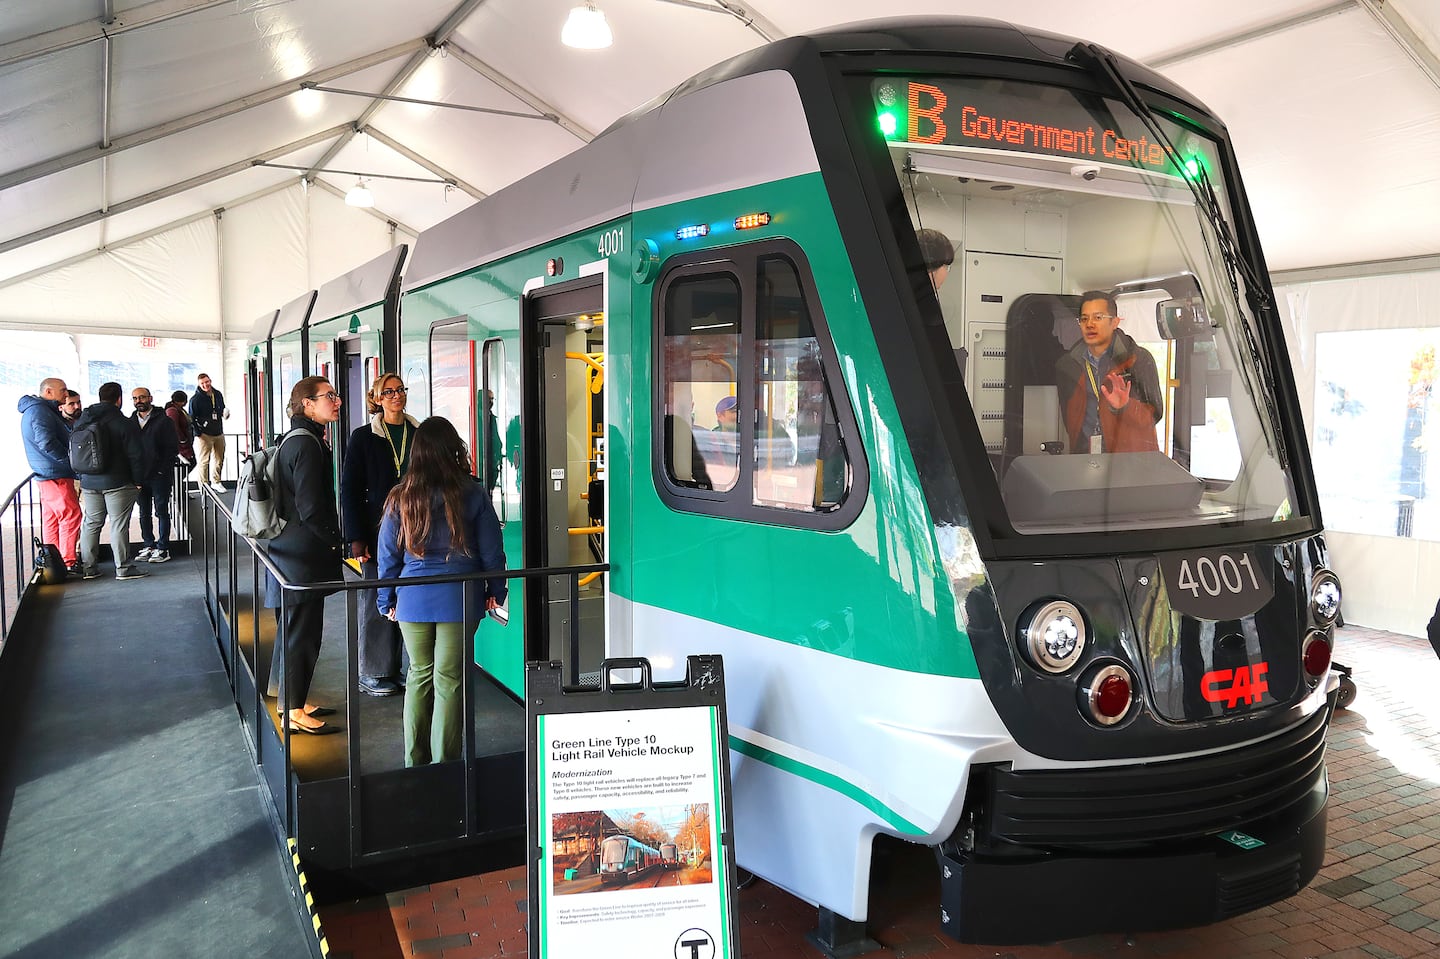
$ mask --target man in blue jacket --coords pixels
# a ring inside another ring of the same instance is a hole
[[[149,468],[139,484],[138,505],[140,512],[140,526],[143,544],[136,558],[153,563],[164,563],[170,560],[169,548],[171,521],[170,501],[178,452],[178,434],[174,422],[166,413],[154,410],[152,394],[148,388],[138,387],[132,391],[132,404],[135,411],[131,418],[139,428],[146,451]]]
[[[42,508],[43,540],[58,547],[68,568],[74,569],[82,515],[75,484],[76,475],[70,466],[68,455],[69,429],[58,408],[68,393],[64,380],[52,377],[42,381],[38,395],[27,395],[20,398],[18,408],[22,416],[21,431],[29,466],[38,476]]]
[[[81,538],[80,557],[84,579],[99,577],[98,558],[100,530],[109,516],[111,549],[114,555],[117,580],[140,579],[148,574],[131,564],[129,527],[140,484],[147,474],[148,464],[142,437],[136,424],[121,412],[123,388],[116,382],[108,382],[99,387],[99,402],[86,408],[77,422],[75,432],[97,422],[104,436],[105,460],[102,472],[80,474],[81,502],[84,519]]]

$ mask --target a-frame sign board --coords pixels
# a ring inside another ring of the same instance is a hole
[[[735,959],[739,956],[723,667],[720,656],[689,656],[684,681],[654,684],[647,659],[614,659],[602,663],[599,688],[565,688],[561,662],[529,663],[526,674],[529,925],[529,948],[532,959]],[[613,682],[616,673],[638,682]]]

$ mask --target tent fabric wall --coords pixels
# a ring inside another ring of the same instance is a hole
[[[216,230],[213,219],[201,219],[161,234],[107,250],[93,257],[0,290],[0,323],[24,326],[60,324],[83,328],[133,331],[159,335],[204,333],[218,330],[217,304],[214,293],[217,285]]]
[[[1316,374],[1317,338],[1325,333],[1414,329],[1440,330],[1440,271],[1316,281],[1276,286],[1276,297],[1286,328],[1286,335],[1308,437],[1313,443],[1316,424]],[[1348,622],[1414,636],[1423,635],[1440,593],[1440,540],[1378,535],[1331,530],[1326,535],[1334,566],[1344,586],[1344,615]],[[1353,361],[1362,367],[1368,358],[1360,353]]]

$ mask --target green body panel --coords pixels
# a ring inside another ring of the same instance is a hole
[[[793,239],[807,256],[864,444],[849,455],[869,458],[870,492],[862,513],[849,528],[832,534],[674,511],[658,499],[646,456],[636,466],[634,600],[783,641],[879,665],[940,675],[973,678],[979,674],[938,554],[935,531],[877,352],[871,321],[862,304],[848,256],[819,173],[645,211],[635,216],[636,235],[654,240],[663,260],[675,254],[774,237]],[[659,387],[651,382],[652,286],[637,287],[633,343],[624,355],[635,357],[632,395],[647,398]],[[637,410],[637,421],[617,424],[642,452],[651,449],[653,426],[647,400]],[[771,225],[741,233],[728,227],[736,216],[760,210],[772,213]],[[682,242],[674,239],[677,227],[694,223],[712,223],[709,237]]]
[[[623,247],[607,261],[606,358],[610,516],[607,525],[610,594],[767,637],[873,664],[936,675],[975,678],[979,675],[939,555],[934,528],[876,349],[874,335],[819,173],[648,210],[407,293],[403,306],[402,369],[412,388],[412,411],[428,402],[428,333],[434,321],[465,315],[473,341],[499,336],[507,340],[506,388],[519,385],[519,293],[530,280],[544,275],[547,260],[561,256],[570,269],[545,285],[572,281],[576,265],[594,262],[601,234],[620,229]],[[808,258],[860,430],[862,448],[850,452],[869,459],[870,485],[866,506],[851,527],[835,533],[788,527],[777,510],[775,526],[678,511],[661,502],[651,467],[653,285],[634,282],[635,244],[646,238],[658,244],[662,261],[677,254],[759,240],[781,236],[797,242]],[[517,692],[523,661],[518,603],[512,603],[509,636],[480,642],[478,662]],[[518,491],[505,528],[506,556],[512,568],[522,561]],[[772,212],[771,226],[739,233],[727,227],[734,216],[761,210]],[[702,222],[726,225],[700,240],[676,241],[677,227]],[[507,439],[519,434],[506,426]]]

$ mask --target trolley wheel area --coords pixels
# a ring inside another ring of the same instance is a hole
[[[1357,687],[1352,677],[1352,668],[1343,665],[1332,663],[1332,667],[1340,674],[1340,678],[1336,705],[1336,709],[1345,709],[1354,703],[1357,693]]]

